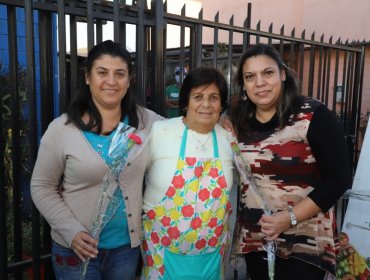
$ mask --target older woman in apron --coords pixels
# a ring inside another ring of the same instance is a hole
[[[227,85],[224,78],[220,72],[211,68],[198,68],[191,71],[185,79],[180,91],[180,109],[182,113],[182,117],[156,122],[152,128],[149,141],[149,162],[144,199],[144,207],[143,224],[144,240],[142,246],[144,262],[144,276],[148,279],[213,279],[222,279],[223,269],[223,260],[228,238],[228,218],[231,212],[231,207],[229,199],[229,192],[232,185],[232,151],[226,139],[227,132],[217,123],[221,112],[227,108]]]

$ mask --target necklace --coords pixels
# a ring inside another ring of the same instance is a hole
[[[210,131],[202,142],[196,135],[196,132],[194,132],[190,130],[194,139],[195,139],[198,144],[195,147],[196,151],[199,152],[203,152],[203,153],[207,151],[207,148],[209,140],[212,134]]]

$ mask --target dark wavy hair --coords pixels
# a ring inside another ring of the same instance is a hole
[[[92,100],[90,89],[83,78],[81,88],[67,110],[67,120],[66,124],[72,121],[80,130],[93,131],[99,134],[102,132],[102,118],[100,113]],[[109,40],[108,40],[94,46],[89,52],[85,64],[85,73],[90,76],[92,67],[95,61],[105,55],[109,55],[113,57],[118,57],[127,63],[129,75],[132,77],[133,69],[132,59],[128,51],[119,44]],[[138,128],[139,121],[138,116],[138,108],[135,101],[134,101],[130,86],[127,90],[127,92],[121,102],[121,120],[123,120],[127,114],[129,121],[129,125]],[[89,123],[84,123],[82,117],[86,112],[89,116]]]
[[[187,108],[189,103],[190,93],[193,88],[205,85],[209,85],[215,83],[220,92],[222,111],[225,111],[228,107],[227,101],[228,95],[228,89],[226,81],[222,73],[216,69],[207,67],[200,67],[192,70],[188,73],[184,80],[180,89],[179,104],[179,109],[181,114],[185,117],[187,113]]]
[[[239,139],[245,137],[248,130],[248,122],[255,116],[256,110],[256,105],[248,99],[244,101],[242,100],[243,90],[243,66],[246,60],[252,57],[262,55],[266,55],[275,61],[280,71],[285,71],[286,79],[284,82],[283,92],[282,96],[278,102],[276,110],[279,120],[280,129],[284,128],[289,122],[291,116],[298,113],[303,101],[301,90],[300,83],[295,72],[285,64],[279,52],[272,46],[265,44],[256,44],[246,50],[246,51],[242,56],[239,62],[236,79],[236,94],[233,98],[231,105],[230,117]]]

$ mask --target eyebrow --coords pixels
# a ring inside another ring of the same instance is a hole
[[[118,72],[116,71],[121,72],[128,72],[126,69],[120,68],[115,70],[114,71]],[[107,70],[109,69],[102,66],[97,66],[96,69],[101,70]]]
[[[203,95],[206,94],[201,91],[196,91],[198,92],[193,92],[189,95],[194,95],[201,94]],[[212,96],[210,95],[216,95],[221,96],[221,93],[219,92],[212,92],[208,95]]]
[[[263,72],[269,70],[277,70],[273,67],[269,66],[270,67],[267,67],[261,71],[259,72]],[[244,72],[242,73],[245,74],[249,74],[247,73],[253,74],[257,72],[246,71]]]

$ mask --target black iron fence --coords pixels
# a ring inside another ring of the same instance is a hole
[[[224,73],[229,85],[230,97],[233,93],[233,80],[238,59],[249,45],[261,42],[275,45],[289,66],[296,70],[302,82],[304,94],[319,99],[335,112],[344,127],[355,168],[357,160],[357,141],[361,103],[365,48],[338,41],[334,43],[330,37],[326,43],[322,35],[318,41],[313,33],[308,40],[304,31],[297,37],[294,29],[287,35],[282,26],[279,33],[273,33],[272,23],[267,32],[260,30],[259,23],[255,29],[251,27],[251,5],[245,8],[247,16],[243,26],[235,26],[233,17],[226,23],[220,23],[218,13],[212,21],[204,20],[201,10],[197,18],[187,17],[183,8],[180,15],[166,13],[166,3],[152,0],[149,8],[144,0],[133,1],[129,4],[121,0],[108,1],[18,0],[0,0],[0,7],[6,14],[6,28],[7,34],[5,44],[8,60],[0,62],[0,91],[1,95],[0,128],[0,211],[0,279],[24,279],[29,274],[30,279],[53,279],[50,264],[50,240],[48,226],[31,203],[29,192],[29,182],[38,147],[38,141],[52,119],[65,111],[67,105],[78,89],[83,67],[84,56],[79,48],[79,38],[87,38],[87,50],[108,36],[107,26],[112,26],[111,39],[127,46],[134,41],[135,48],[131,50],[135,63],[135,91],[138,102],[165,116],[165,105],[164,88],[172,79],[170,74],[177,65],[185,66],[191,69],[203,65],[215,66]],[[178,30],[177,46],[169,48],[169,42],[174,42],[169,34],[170,27]],[[24,27],[24,46],[19,39],[22,23]],[[23,47],[26,61],[22,64],[19,57]],[[83,32],[77,31],[81,23],[87,24]],[[134,29],[134,35],[129,35],[129,29]]]

